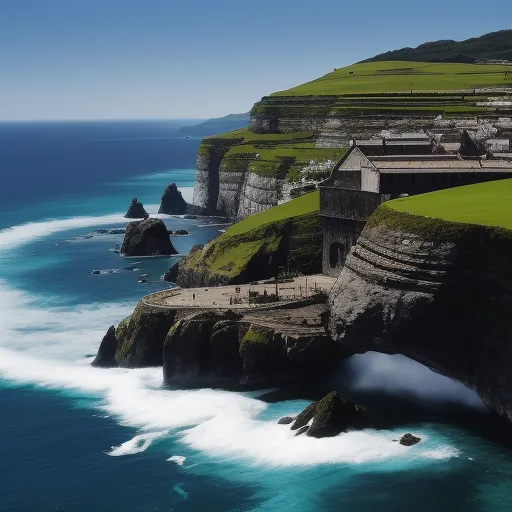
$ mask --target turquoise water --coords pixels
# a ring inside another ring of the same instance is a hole
[[[166,286],[159,278],[177,257],[136,261],[121,258],[111,250],[122,241],[122,235],[88,235],[98,229],[125,226],[122,215],[135,195],[154,213],[165,185],[174,180],[190,199],[198,140],[172,136],[177,123],[34,125],[1,127],[0,159],[3,181],[0,216],[0,438],[2,444],[0,510],[133,511],[323,511],[346,510],[369,511],[436,510],[511,511],[509,482],[512,471],[512,458],[506,444],[509,431],[487,412],[473,392],[404,358],[370,354],[351,358],[328,382],[310,383],[305,375],[303,389],[239,393],[212,389],[182,390],[162,389],[161,368],[97,370],[89,364],[107,327],[128,315],[142,295]],[[366,404],[382,425],[382,429],[348,433],[329,439],[293,438],[287,427],[276,424],[280,416],[297,413],[319,394],[334,387]],[[194,243],[205,243],[218,234],[218,226],[204,226],[201,221],[163,217],[169,228],[187,228],[193,235],[172,240],[180,253],[186,253]],[[407,431],[419,434],[424,442],[410,449],[392,441]],[[150,284],[137,283],[141,273],[149,274]],[[106,271],[101,275],[90,275],[94,269]],[[136,262],[137,271],[124,268]]]

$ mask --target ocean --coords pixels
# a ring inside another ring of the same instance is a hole
[[[0,511],[293,511],[511,511],[512,456],[508,445],[509,429],[487,411],[475,394],[463,386],[402,357],[371,354],[356,356],[340,364],[339,371],[329,382],[311,383],[305,375],[303,388],[236,392],[219,389],[163,389],[161,368],[131,370],[91,368],[90,363],[107,328],[129,314],[141,296],[168,286],[160,278],[178,257],[125,260],[112,250],[122,242],[122,235],[100,234],[96,230],[125,227],[123,215],[134,196],[154,215],[165,186],[175,181],[187,200],[191,200],[199,138],[179,136],[176,129],[193,121],[173,121],[57,123],[0,123],[0,475]],[[358,400],[383,421],[385,429],[346,433],[331,439],[294,438],[288,428],[276,423],[281,416],[296,414],[321,393],[335,388]],[[161,216],[170,229],[186,228],[192,235],[172,238],[179,254],[186,254],[194,244],[207,242],[219,234],[219,228],[203,221]],[[424,441],[409,449],[393,441],[408,431],[417,434]],[[149,283],[138,283],[141,274],[148,274]]]

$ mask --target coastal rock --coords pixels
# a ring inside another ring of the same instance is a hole
[[[278,424],[281,424],[286,425],[291,424],[294,420],[295,419],[294,417],[286,416],[279,419]]]
[[[303,427],[309,423],[313,418],[316,412],[317,408],[318,402],[314,402],[307,406],[302,412],[298,414],[292,426],[291,425],[291,430],[297,430]]]
[[[214,325],[213,331],[210,340],[210,358],[211,370],[214,375],[221,377],[237,377],[241,376],[243,372],[243,368],[239,353],[240,340],[243,327],[238,320],[230,319],[232,320],[221,320]],[[234,313],[231,317],[235,318]]]
[[[126,218],[135,219],[148,219],[149,215],[144,208],[142,203],[138,202],[137,198],[133,198],[126,214],[125,215]]]
[[[117,344],[116,331],[115,326],[111,326],[105,335],[102,340],[96,356],[91,365],[96,367],[109,368],[118,366],[115,360],[115,355],[117,348]]]
[[[187,213],[187,204],[183,198],[181,193],[178,189],[176,183],[170,183],[166,188],[163,194],[161,199],[161,203],[159,208],[158,213],[162,214],[173,215],[179,215]]]
[[[173,255],[178,253],[171,243],[167,229],[164,223],[161,219],[150,218],[145,220],[128,224],[121,249],[121,253],[127,256]]]
[[[166,336],[176,317],[176,311],[171,309],[154,308],[147,306],[141,301],[130,316],[120,322],[116,330],[117,348],[115,355],[115,360],[118,366],[132,368],[159,366],[163,365],[163,349]]]
[[[296,437],[308,432],[310,429],[310,427],[306,425],[297,430],[294,437]]]
[[[242,339],[240,343],[239,353],[243,364],[244,373],[249,376],[254,377],[282,376],[287,373],[288,368],[285,343],[281,334],[267,328],[252,325]]]
[[[399,443],[404,446],[412,446],[420,442],[421,438],[415,436],[410,433],[406,433],[400,440]]]
[[[357,353],[369,351],[404,355],[442,374],[460,381],[476,391],[491,410],[512,420],[512,376],[510,369],[512,358],[512,297],[512,241],[508,230],[422,218],[392,210],[383,204],[371,216],[356,245],[352,248],[345,265],[330,294],[328,330],[332,338],[343,347]]]
[[[307,435],[311,437],[319,438],[335,436],[350,429],[360,429],[369,426],[370,422],[365,409],[360,406],[355,404],[344,398],[334,390],[317,403],[313,421]]]
[[[212,359],[212,347],[211,340],[216,324],[224,320],[233,320],[239,317],[231,312],[208,311],[191,314],[177,321],[168,331],[163,348],[163,374],[165,383],[187,383],[197,381],[214,375],[216,370],[224,375],[229,374],[234,363],[229,347],[234,338],[223,340],[228,349],[224,359],[219,352],[219,343],[218,334],[214,338],[214,355]],[[216,331],[222,330],[226,325],[220,325]],[[237,366],[241,366],[239,361]]]
[[[168,232],[170,235],[181,236],[189,235],[190,234],[187,230],[183,229],[178,229],[176,230],[168,230]]]

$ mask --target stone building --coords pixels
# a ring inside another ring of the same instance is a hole
[[[434,154],[428,142],[418,145],[417,141],[401,141],[398,151],[390,151],[390,146],[382,153],[376,150],[376,146],[354,143],[346,154],[334,167],[329,178],[320,184],[320,211],[323,233],[323,273],[333,276],[338,275],[350,250],[359,236],[368,218],[381,202],[407,195],[417,194],[464,185],[512,177],[512,162],[498,159],[488,159],[484,156],[477,156],[480,148],[473,146],[474,141],[466,132],[462,138],[460,153],[454,154]],[[418,150],[423,148],[423,154],[403,154],[403,148],[409,146],[408,142]],[[381,146],[390,144],[379,141]]]

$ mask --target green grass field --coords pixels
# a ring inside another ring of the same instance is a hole
[[[234,224],[225,232],[223,236],[230,236],[243,234],[253,229],[260,227],[265,224],[315,212],[319,210],[319,191],[316,190],[270,209],[250,216]]]
[[[496,65],[482,65],[396,61],[388,61],[357,64],[335,70],[320,78],[293,88],[275,93],[271,96],[341,95],[346,94],[370,94],[375,93],[419,91],[449,91],[494,86],[512,86],[512,74],[505,80],[505,73],[511,71],[510,66]]]
[[[395,200],[384,203],[390,209],[415,215],[460,223],[499,227],[512,230],[512,179],[506,179],[479,184],[453,188]]]

